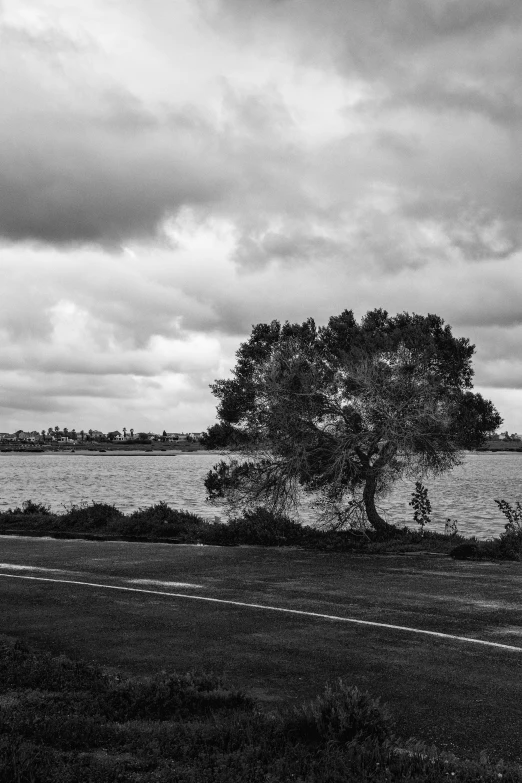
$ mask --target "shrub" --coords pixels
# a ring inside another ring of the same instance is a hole
[[[409,502],[409,504],[414,510],[413,518],[415,523],[419,524],[422,530],[425,528],[423,527],[431,522],[431,504],[428,497],[428,491],[419,480],[415,485],[415,489],[411,496],[412,498]]]
[[[454,547],[450,552],[450,556],[454,558],[459,560],[470,559],[474,559],[478,558],[479,552],[479,546],[477,542],[465,542]]]
[[[372,698],[368,693],[362,692],[356,687],[349,686],[340,678],[333,686],[327,686],[323,694],[307,704],[295,708],[285,721],[285,731],[306,744],[325,744],[332,741],[343,744],[356,740],[360,742],[371,739],[381,742],[391,737],[392,721],[388,711],[380,703],[379,699]]]
[[[154,532],[162,536],[171,536],[186,533],[195,529],[203,524],[203,519],[196,514],[185,510],[173,509],[164,502],[160,502],[149,507],[133,512],[125,521],[125,525],[119,528],[123,531],[127,531],[136,534],[150,532]]]
[[[497,539],[482,541],[475,540],[462,543],[455,547],[450,552],[450,556],[455,559],[462,560],[468,559],[477,560],[520,560],[522,557],[522,531],[518,533],[505,532]]]
[[[22,507],[17,507],[14,509],[8,509],[4,514],[15,515],[43,515],[47,516],[51,514],[50,507],[43,504],[35,503],[31,500],[27,500],[22,503]]]
[[[0,733],[10,733],[32,742],[62,750],[87,750],[102,743],[106,737],[105,724],[96,708],[96,700],[84,693],[80,694],[64,693],[56,695],[39,691],[25,691],[14,702],[0,705]]]
[[[501,500],[495,499],[495,502],[508,521],[506,525],[506,530],[518,531],[522,529],[522,505],[517,501],[514,507],[508,502],[502,499]]]
[[[393,736],[391,718],[379,701],[340,680],[318,698],[292,710],[265,711],[241,693],[225,689],[221,681],[211,676],[195,674],[180,675],[163,673],[148,679],[104,675],[102,690],[90,687],[80,692],[72,679],[70,689],[55,689],[57,660],[46,654],[34,653],[18,643],[9,649],[18,651],[13,670],[20,664],[24,670],[29,658],[42,677],[42,690],[24,691],[25,675],[10,678],[20,684],[0,702],[0,782],[5,783],[61,783],[204,783],[282,783],[286,781],[326,783],[411,781],[417,783],[446,783],[449,779],[465,783],[522,782],[520,767],[489,761],[484,753],[478,761],[466,761],[415,740],[402,741]],[[58,670],[86,666],[60,658]],[[0,648],[0,662],[9,657],[7,647]]]
[[[499,541],[498,550],[502,559],[516,560],[520,560],[522,556],[522,529],[513,529],[506,525],[506,530],[501,535]]]
[[[112,721],[147,720],[161,721],[185,718],[196,715],[207,715],[214,711],[251,707],[252,701],[240,691],[231,691],[225,688],[222,681],[212,676],[190,673],[184,675],[163,673],[148,679],[130,679],[114,685],[106,694],[101,705],[102,712]]]
[[[306,529],[300,524],[283,515],[277,515],[262,506],[255,509],[245,511],[242,517],[230,520],[226,534],[234,543],[270,546],[277,546],[301,543],[306,537]]]
[[[123,513],[113,505],[99,502],[93,502],[89,505],[72,505],[67,512],[60,517],[60,525],[63,529],[76,528],[83,530],[102,529],[115,520],[123,518]]]
[[[52,779],[60,780],[54,777],[61,766],[60,773],[64,767],[57,762],[56,754],[49,749],[27,742],[16,736],[10,735],[0,736],[0,780],[4,783],[47,783]]]
[[[98,689],[104,686],[104,679],[100,670],[82,662],[74,662],[63,656],[52,656],[48,653],[38,653],[31,651],[22,641],[11,644],[5,643],[0,645],[0,693],[17,688],[37,688],[58,691]]]

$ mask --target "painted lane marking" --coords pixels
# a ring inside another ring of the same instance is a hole
[[[84,586],[112,590],[124,591],[208,602],[219,604],[270,611],[347,623],[396,630],[464,642],[518,652],[522,652],[522,647],[515,646],[473,638],[391,624],[382,623],[371,621],[294,609],[251,603],[180,593],[175,593],[122,586],[71,580],[13,574],[0,573],[0,577],[18,579]]]
[[[125,580],[131,584],[155,585],[168,587],[189,588],[204,589],[204,585],[172,581],[165,581],[149,579],[128,579],[130,580]]]

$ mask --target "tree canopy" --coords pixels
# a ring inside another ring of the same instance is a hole
[[[328,518],[349,524],[355,509],[363,509],[367,521],[378,531],[389,527],[376,509],[375,498],[403,475],[422,476],[447,470],[460,462],[463,449],[475,448],[503,422],[492,403],[471,390],[473,374],[471,361],[475,348],[466,338],[456,338],[440,316],[403,313],[393,316],[377,308],[357,322],[350,309],[330,318],[326,326],[317,328],[312,318],[301,324],[273,322],[254,326],[250,338],[239,347],[231,379],[217,380],[211,387],[218,400],[218,428],[211,433],[224,446],[223,437],[247,458],[242,462],[219,463],[206,479],[209,496],[234,498],[247,505],[258,502],[278,512],[288,511],[296,502],[300,490],[317,494]]]

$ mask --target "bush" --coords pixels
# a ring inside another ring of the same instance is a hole
[[[499,538],[490,540],[483,541],[475,540],[462,543],[455,547],[450,552],[450,556],[459,560],[505,560],[518,561],[522,559],[522,531],[514,531],[506,530]]]
[[[22,507],[17,507],[14,509],[8,509],[4,514],[15,515],[43,515],[47,516],[51,514],[50,507],[43,504],[35,503],[31,500],[27,500],[22,503]]]
[[[173,509],[163,502],[148,507],[134,512],[125,520],[125,524],[120,526],[120,530],[135,534],[151,532],[161,536],[170,536],[183,534],[198,528],[204,523],[202,518],[189,511]]]
[[[107,736],[105,724],[96,707],[96,699],[85,694],[75,694],[73,698],[71,693],[61,694],[54,694],[38,691],[30,691],[18,695],[11,703],[0,705],[0,734],[11,733],[31,742],[61,750],[86,750],[103,743]]]
[[[159,674],[148,679],[105,675],[83,664],[30,651],[20,644],[0,647],[0,683],[6,670],[10,670],[11,691],[0,702],[0,782],[5,783],[167,783],[287,783],[346,783],[353,780],[374,783],[408,780],[417,783],[445,783],[449,780],[465,783],[522,782],[520,767],[489,761],[483,753],[479,761],[465,761],[412,739],[405,743],[393,736],[391,718],[379,701],[340,680],[315,700],[290,710],[267,712],[240,692],[227,690],[219,679],[202,674]],[[56,672],[96,672],[101,681],[80,689],[85,677],[69,679],[70,691],[56,676]],[[26,691],[28,667],[41,677],[41,690]]]
[[[502,559],[516,560],[520,560],[522,556],[522,528],[512,529],[506,524],[506,529],[500,536],[498,549]]]
[[[263,507],[259,507],[253,510],[245,511],[242,517],[230,520],[225,534],[230,541],[239,544],[274,546],[297,544],[301,543],[306,537],[306,529],[300,524],[283,515],[277,515]]]
[[[162,721],[208,715],[217,711],[251,707],[254,702],[240,691],[231,691],[226,689],[222,681],[212,676],[190,673],[184,675],[163,673],[148,679],[130,679],[116,684],[108,690],[101,703],[101,710],[108,720],[122,722],[133,720]]]
[[[327,686],[323,694],[309,703],[294,709],[285,722],[285,729],[288,734],[307,744],[326,744],[330,742],[345,744],[355,740],[361,742],[370,739],[381,742],[391,738],[392,721],[388,712],[380,703],[379,699],[372,698],[368,693],[362,692],[356,687],[349,686],[340,678],[334,686]]]
[[[479,559],[479,547],[478,542],[466,542],[460,544],[453,548],[450,552],[450,556],[455,559],[461,560],[470,559]]]
[[[14,644],[0,644],[0,693],[13,689],[32,689],[36,688],[57,691],[76,691],[98,689],[103,687],[104,681],[102,674],[98,669],[81,662],[74,662],[65,657],[59,656],[52,656],[48,653],[36,653],[32,651],[21,641]]]
[[[73,505],[65,514],[59,517],[60,523],[60,527],[64,529],[77,528],[81,530],[95,530],[102,529],[115,520],[120,519],[124,516],[122,512],[113,505],[99,502],[93,502],[89,505],[81,505],[77,506]]]

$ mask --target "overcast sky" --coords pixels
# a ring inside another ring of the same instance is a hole
[[[0,0],[0,429],[61,427],[182,431],[204,429],[215,421],[215,401],[207,385],[230,371],[237,348],[256,322],[314,317],[319,325],[348,307],[359,317],[376,306],[395,312],[437,313],[476,345],[475,387],[496,404],[509,431],[522,431],[522,9],[520,0],[80,0]]]

